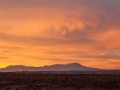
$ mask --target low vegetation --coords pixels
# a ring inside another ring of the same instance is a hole
[[[77,75],[69,74],[44,74],[28,73],[12,72],[10,73],[0,73],[0,90],[120,90],[120,75],[110,75],[104,74],[106,75],[85,74]]]

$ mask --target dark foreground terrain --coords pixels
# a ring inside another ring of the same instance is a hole
[[[97,74],[99,75],[91,74],[84,74],[78,75],[68,74],[70,75],[64,74],[43,74],[27,73],[16,72],[12,73],[0,73],[0,90],[120,90],[120,75],[103,75]]]

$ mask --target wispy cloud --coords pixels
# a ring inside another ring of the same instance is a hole
[[[14,61],[14,64],[18,63],[19,64],[21,60],[21,59],[25,60],[25,58],[20,56],[21,54],[31,56],[41,57],[41,59],[46,59],[44,63],[39,64],[42,65],[46,63],[47,61],[53,63],[57,63],[60,61],[64,62],[62,63],[74,61],[72,62],[74,62],[76,58],[78,63],[82,61],[82,59],[87,60],[89,59],[92,63],[87,62],[83,64],[95,66],[97,65],[95,63],[91,61],[92,59],[96,60],[96,62],[102,63],[102,62],[98,60],[106,60],[107,68],[111,68],[110,62],[113,62],[108,60],[112,60],[115,62],[119,62],[120,58],[119,59],[120,53],[120,39],[119,41],[120,35],[120,1],[118,0],[90,0],[92,1],[86,0],[74,0],[76,1],[70,0],[28,0],[0,0],[0,53],[1,53],[9,57],[9,56],[12,58],[8,59],[8,61],[10,60]],[[22,63],[25,64],[30,65],[32,64],[37,65],[33,57],[30,61],[31,62],[33,61],[34,63],[29,63],[29,61],[27,61]],[[6,53],[2,51],[9,51],[9,53]],[[97,66],[103,68],[105,67],[103,66]],[[112,68],[114,68],[114,65],[112,64]],[[51,61],[53,60],[51,59],[57,59],[55,60]]]

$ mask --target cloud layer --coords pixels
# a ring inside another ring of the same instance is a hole
[[[12,64],[21,64],[26,65],[39,66],[48,64],[63,63],[78,62],[91,67],[108,68],[120,68],[117,63],[120,62],[120,39],[119,41],[120,35],[120,1],[118,0],[90,0],[92,1],[86,0],[44,0],[1,0],[0,3],[0,60],[5,64],[1,67]]]

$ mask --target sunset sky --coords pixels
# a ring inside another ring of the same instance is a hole
[[[110,69],[120,69],[120,0],[0,0],[0,68],[2,68],[11,65],[17,65],[36,66],[40,66],[56,64],[79,63],[86,66],[90,67]]]

